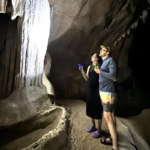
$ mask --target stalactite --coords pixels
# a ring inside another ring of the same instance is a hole
[[[136,28],[138,24],[138,20],[139,21],[138,19],[134,24],[131,25],[130,29],[136,29]]]
[[[142,13],[142,14],[136,22],[132,24],[130,28],[125,32],[127,33],[122,34],[115,42],[112,47],[112,50],[114,50],[114,46],[116,46],[120,40],[121,41],[124,37],[125,39],[127,35],[130,35],[131,29],[136,29],[138,24],[139,19],[143,19],[142,20],[145,24],[146,19],[148,15],[148,11],[150,8],[149,6],[146,11],[145,9]],[[150,0],[147,1],[150,3]]]
[[[147,9],[146,11],[145,9],[142,13],[142,16],[141,14],[140,19],[143,19],[141,20],[145,23],[148,13]]]
[[[0,13],[5,13],[6,12],[7,0],[0,0]]]
[[[122,40],[122,36],[120,36],[117,41],[118,41],[118,42]]]
[[[124,39],[126,37],[126,33],[125,32],[122,36]]]
[[[130,29],[128,29],[126,33],[127,33],[128,36],[130,33]]]
[[[117,44],[117,40],[114,44],[115,47]]]

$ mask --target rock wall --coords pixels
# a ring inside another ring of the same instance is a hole
[[[15,87],[14,83],[15,79],[15,77],[17,74],[16,62],[18,58],[17,52],[18,44],[18,40],[17,23],[18,19],[11,21],[10,17],[8,15],[0,14],[0,34],[1,32],[0,41],[0,92],[0,99],[2,99],[8,96],[14,91]]]
[[[5,13],[6,11],[7,1],[5,0],[1,0],[0,3],[0,13]]]
[[[146,14],[143,11],[149,7],[149,4],[147,0],[139,0],[135,1],[127,0],[89,0],[77,1],[67,0],[64,2],[60,0],[49,0],[50,4],[53,9],[53,16],[51,28],[51,35],[49,41],[48,52],[50,55],[52,60],[52,64],[51,73],[49,78],[54,86],[56,93],[57,98],[85,98],[86,83],[80,73],[79,73],[77,65],[80,63],[84,66],[85,71],[90,63],[90,59],[91,55],[96,52],[99,53],[99,49],[100,44],[109,45],[114,51],[112,55],[118,62],[118,65],[120,69],[120,82],[122,82],[130,76],[132,72],[128,65],[128,52],[130,48],[133,38],[134,32],[131,30],[135,29],[141,16]]]
[[[21,0],[19,1],[13,0],[8,3],[9,9],[5,9],[13,12],[3,12],[10,16],[8,20],[4,18],[0,25],[3,27],[0,30],[3,34],[0,42],[1,50],[0,59],[1,57],[0,66],[0,87],[1,91],[0,96],[0,128],[5,127],[19,123],[25,121],[50,108],[51,104],[45,86],[43,86],[42,80],[44,64],[44,60],[47,48],[48,41],[50,32],[50,8],[48,0]],[[10,17],[14,21],[10,22]],[[0,8],[3,8],[4,5],[1,5]]]

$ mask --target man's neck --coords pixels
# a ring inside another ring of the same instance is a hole
[[[108,56],[109,58],[109,55],[107,56],[102,57],[103,60],[107,58]]]

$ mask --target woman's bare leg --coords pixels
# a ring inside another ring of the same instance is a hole
[[[95,119],[91,118],[93,127],[96,128],[95,121]]]
[[[102,119],[99,119],[98,122],[98,129],[100,133],[101,131]]]

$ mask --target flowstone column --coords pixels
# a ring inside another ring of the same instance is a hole
[[[47,46],[49,37],[50,23],[50,8],[48,0],[21,0],[15,1],[17,0],[11,0],[13,11],[11,14],[11,18],[14,19],[18,16],[18,23],[17,27],[18,33],[18,47],[15,62],[15,77],[14,81],[15,89],[10,96],[4,99],[0,100],[0,128],[16,124],[22,122],[31,118],[43,111],[48,109],[51,105],[50,100],[49,100],[45,86],[43,86],[42,81],[45,53],[46,55]],[[4,13],[5,7],[1,5],[0,7],[4,11],[0,11]],[[9,84],[9,77],[6,83]],[[5,68],[9,70],[11,68]],[[5,75],[3,79],[5,81]],[[12,64],[11,60],[9,63]],[[10,55],[9,53],[5,55]]]

